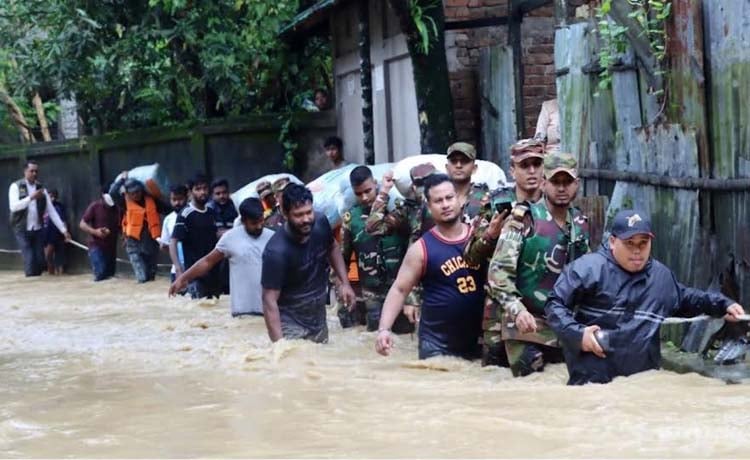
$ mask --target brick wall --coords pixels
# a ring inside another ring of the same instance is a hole
[[[481,133],[478,75],[480,50],[486,47],[508,44],[507,26],[492,26],[480,28],[446,31],[446,49],[454,107],[454,112],[457,138],[479,146]],[[524,18],[522,26],[522,43],[524,71],[523,95],[524,99],[524,129],[526,136],[533,136],[539,110],[543,101],[555,97],[555,83],[553,57],[554,25],[554,10],[549,6],[536,11]],[[452,21],[505,16],[509,13],[508,0],[444,0],[444,5],[446,21]]]

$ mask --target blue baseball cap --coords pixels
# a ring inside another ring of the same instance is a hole
[[[651,220],[648,214],[642,211],[630,210],[622,210],[616,214],[613,220],[611,234],[617,238],[623,240],[628,239],[636,235],[646,235],[653,239],[655,235],[652,233],[651,224]]]

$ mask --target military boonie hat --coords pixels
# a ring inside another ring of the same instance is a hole
[[[282,177],[273,182],[272,189],[273,193],[277,193],[283,191],[290,182],[288,178],[286,177]]]
[[[256,185],[256,191],[259,196],[261,199],[267,196],[272,193],[271,187],[271,183],[268,181],[262,181]]]
[[[643,212],[632,210],[622,210],[616,214],[613,220],[611,234],[619,239],[625,240],[640,234],[655,238],[651,228],[651,221],[649,215]]]
[[[461,153],[467,157],[471,160],[476,160],[476,150],[474,146],[468,143],[464,142],[456,142],[448,147],[447,156],[450,157],[454,153]]]
[[[522,161],[527,158],[534,157],[543,159],[545,156],[545,144],[535,139],[524,139],[517,142],[510,147],[510,152],[511,160],[517,163]]]
[[[550,178],[560,172],[566,173],[575,179],[578,179],[577,162],[574,156],[569,153],[560,152],[548,153],[544,158],[544,173],[546,178]]]
[[[437,172],[437,171],[434,165],[430,163],[423,163],[415,166],[411,168],[410,173],[411,178],[413,183],[417,186],[421,186],[424,180],[424,179]]]

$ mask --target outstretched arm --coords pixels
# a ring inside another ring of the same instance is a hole
[[[174,282],[170,287],[169,292],[169,296],[173,296],[185,289],[190,282],[205,275],[215,266],[224,259],[224,254],[215,249],[199,260],[186,271],[177,277]]]
[[[393,345],[390,329],[403,306],[405,300],[407,296],[418,283],[422,275],[424,260],[424,256],[421,242],[417,242],[409,247],[394,283],[391,287],[384,302],[381,316],[376,344],[376,350],[383,355],[388,355]]]

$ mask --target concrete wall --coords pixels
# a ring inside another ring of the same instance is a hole
[[[86,236],[78,228],[78,222],[89,203],[98,197],[101,184],[109,185],[119,172],[136,166],[158,162],[165,170],[171,183],[180,183],[196,172],[205,172],[214,178],[223,177],[228,179],[233,191],[265,174],[284,172],[282,147],[277,140],[280,126],[277,115],[266,115],[217,124],[195,126],[190,128],[162,128],[77,139],[64,143],[50,143],[0,149],[0,188],[4,191],[16,180],[23,176],[22,170],[25,159],[35,159],[40,165],[40,180],[48,189],[57,188],[60,193],[60,199],[68,207],[68,223],[75,240],[85,242]],[[324,138],[336,134],[336,120],[333,112],[299,114],[295,136],[300,146],[292,172],[305,182],[309,182],[329,168],[322,145]],[[88,259],[83,251],[68,246],[69,266],[74,271],[88,270]],[[0,225],[0,249],[16,249],[16,244],[9,225]],[[20,266],[20,255],[0,253],[0,266]],[[9,219],[9,210],[6,202],[0,208],[0,221],[7,223]]]

